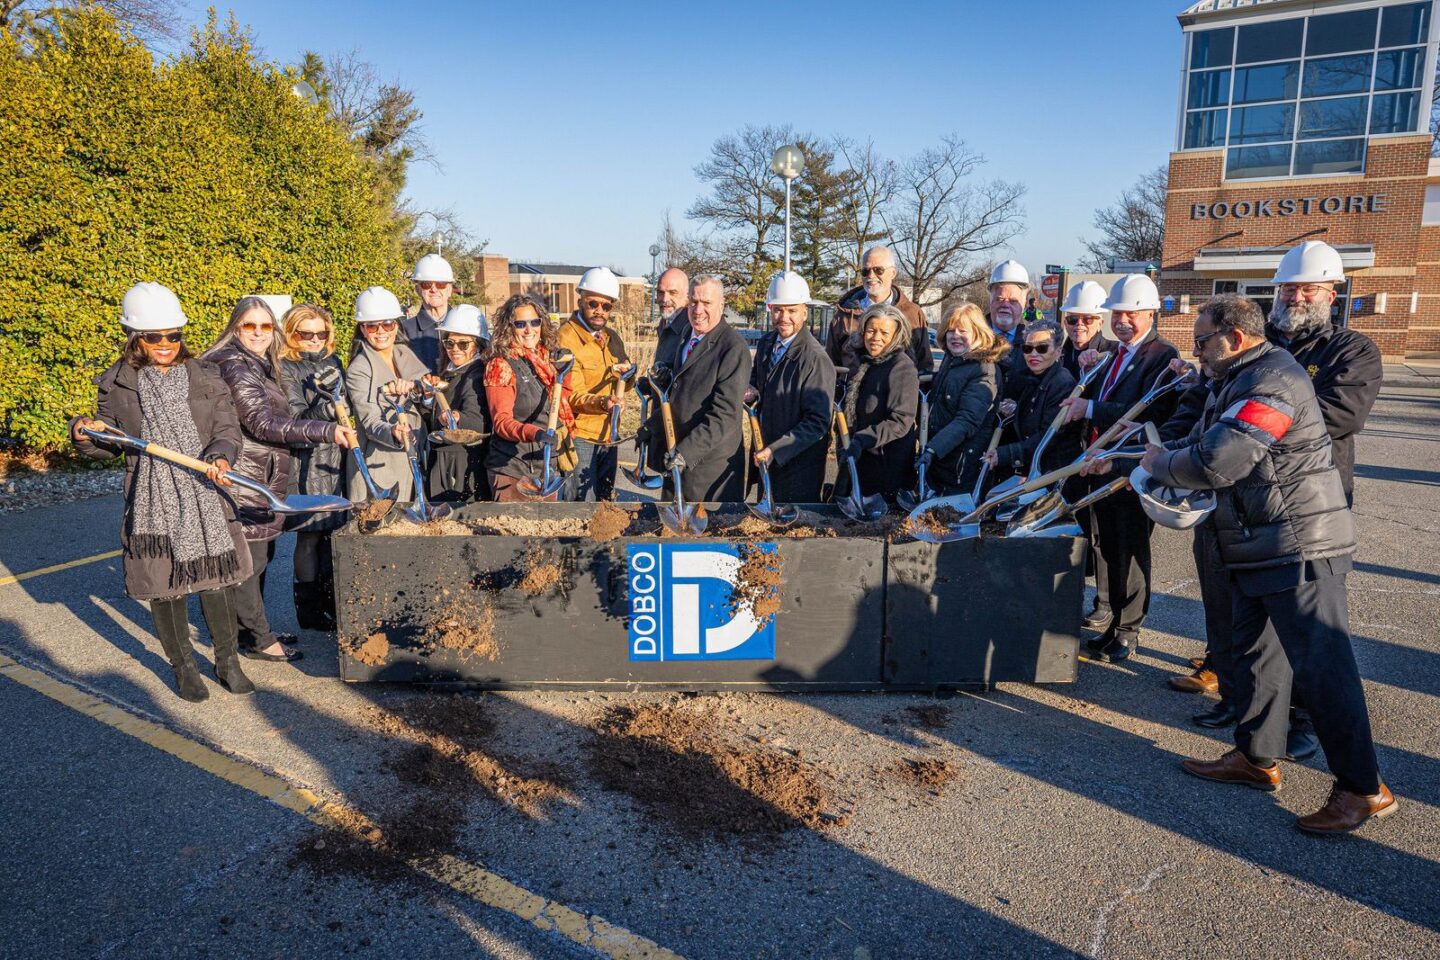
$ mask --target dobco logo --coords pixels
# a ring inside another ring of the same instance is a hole
[[[758,619],[749,604],[733,602],[732,595],[742,564],[738,547],[728,544],[632,544],[627,545],[630,661],[705,660],[774,660],[776,645],[775,617]],[[766,553],[775,553],[774,543],[752,546]]]

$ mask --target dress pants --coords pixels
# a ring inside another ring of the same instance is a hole
[[[1239,587],[1233,587],[1234,659],[1232,679],[1236,708],[1241,712],[1234,739],[1239,749],[1253,758],[1272,758],[1285,756],[1291,685],[1310,707],[1313,725],[1328,764],[1342,789],[1368,796],[1379,791],[1380,779],[1367,706],[1351,643],[1345,577],[1339,574],[1321,577],[1278,592],[1248,597]]]
[[[618,465],[618,450],[615,446],[602,445],[576,437],[573,442],[578,459],[578,466],[566,476],[565,499],[571,501],[612,500]]]
[[[1113,616],[1100,644],[1125,644],[1133,649],[1137,645],[1140,631],[1150,603],[1151,571],[1151,535],[1154,524],[1144,512],[1138,497],[1133,491],[1124,490],[1098,501],[1093,508],[1095,533],[1097,582],[1103,578],[1107,585],[1106,594]]]
[[[269,625],[265,610],[264,591],[266,569],[276,551],[276,541],[272,539],[267,541],[246,541],[252,563],[252,576],[235,588],[235,613],[238,624],[239,643],[241,647],[264,649],[276,641],[276,636]]]

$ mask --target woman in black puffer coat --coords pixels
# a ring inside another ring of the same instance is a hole
[[[929,441],[920,458],[928,463],[927,477],[940,495],[948,496],[972,490],[982,458],[997,423],[999,400],[1002,394],[1010,345],[993,332],[977,305],[967,303],[951,308],[939,337],[945,354],[929,389]]]
[[[344,370],[335,352],[336,340],[332,318],[324,308],[306,302],[285,312],[278,348],[282,384],[288,396],[290,415],[299,420],[338,422],[332,395],[337,385],[343,390]],[[300,628],[327,631],[335,629],[333,568],[330,556],[330,533],[348,521],[348,512],[328,512],[293,518],[285,528],[295,533],[293,600]],[[292,465],[289,488],[293,493],[346,496],[346,450],[328,437],[324,443],[291,443]]]
[[[1040,440],[1059,411],[1061,401],[1070,395],[1076,383],[1075,378],[1063,364],[1061,350],[1063,344],[1058,327],[1048,321],[1027,326],[1022,349],[1025,371],[1007,382],[1006,396],[1017,403],[1014,419],[1007,426],[1000,446],[990,455],[997,479],[1011,474],[1026,475]],[[1040,465],[1042,472],[1058,468],[1074,461],[1082,450],[1081,422],[1076,422],[1060,427],[1042,455]]]
[[[838,457],[855,456],[862,492],[867,496],[879,492],[892,506],[899,490],[913,487],[915,437],[918,400],[918,375],[914,364],[904,352],[909,342],[909,323],[895,306],[881,303],[865,311],[855,346],[856,368],[849,373],[842,406],[850,428],[851,445],[848,451],[837,451]],[[849,494],[849,470],[843,466],[837,476],[835,500]]]
[[[203,358],[215,363],[232,392],[243,435],[242,455],[233,468],[240,475],[266,484],[280,498],[288,494],[292,461],[288,446],[293,443],[323,443],[329,441],[348,447],[355,443],[355,432],[329,421],[292,418],[287,395],[278,382],[279,365],[274,313],[261,297],[244,297],[236,304],[225,332]],[[253,573],[237,590],[237,614],[242,654],[252,659],[283,661],[300,659],[299,652],[286,647],[271,629],[266,616],[263,596],[265,571],[285,522],[262,499],[241,500],[238,512],[251,557]]]

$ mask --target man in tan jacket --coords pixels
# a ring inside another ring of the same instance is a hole
[[[610,414],[617,402],[614,395],[619,375],[629,370],[628,357],[621,336],[609,323],[619,297],[619,280],[606,267],[595,267],[585,272],[577,286],[578,310],[560,326],[557,346],[571,351],[575,358],[569,377],[571,406],[575,415],[574,443],[579,465],[567,477],[565,499],[575,501],[612,500],[618,464],[618,449],[608,444]]]

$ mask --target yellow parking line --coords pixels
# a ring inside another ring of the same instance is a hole
[[[121,550],[113,550],[79,559],[65,562],[18,574],[0,577],[0,586],[10,585],[28,579],[121,556]]]
[[[0,674],[69,708],[296,813],[323,827],[332,827],[346,806],[328,801],[308,789],[293,784],[89,694],[73,686],[0,654]],[[681,956],[595,915],[587,915],[522,887],[478,865],[446,854],[427,861],[407,860],[409,867],[476,901],[526,921],[541,930],[553,931],[574,943],[613,960],[682,960]]]

